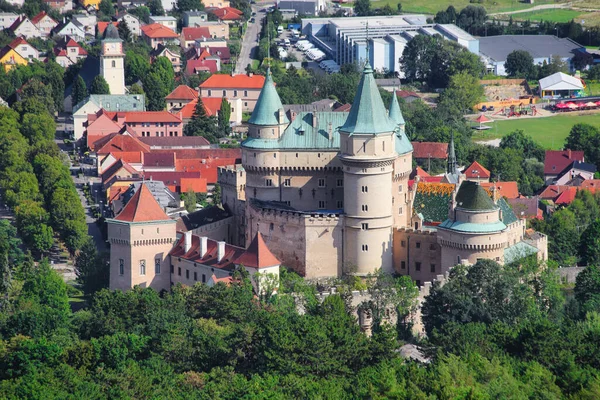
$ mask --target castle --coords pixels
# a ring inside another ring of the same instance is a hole
[[[203,229],[203,237],[187,232],[177,232],[175,221],[169,219],[143,184],[115,219],[108,220],[108,235],[111,245],[110,288],[125,290],[137,284],[167,290],[172,283],[193,284],[198,281],[209,284],[229,279],[234,268],[244,265],[251,275],[265,272],[277,275],[281,263],[309,279],[337,277],[347,274],[363,276],[381,269],[386,272],[410,275],[419,286],[435,279],[457,264],[473,264],[479,259],[492,259],[501,263],[508,263],[533,254],[541,260],[547,259],[547,237],[541,234],[525,231],[525,220],[517,218],[508,204],[493,188],[486,190],[476,182],[466,180],[457,168],[453,140],[449,145],[448,167],[442,183],[428,183],[410,179],[413,149],[404,132],[405,122],[395,95],[387,111],[376,85],[372,69],[367,62],[350,112],[301,112],[291,122],[286,115],[269,71],[249,123],[248,137],[242,144],[242,166],[221,167],[219,173],[223,206],[233,215],[227,237],[233,244],[211,236],[210,229]],[[153,260],[154,269],[145,266]]]

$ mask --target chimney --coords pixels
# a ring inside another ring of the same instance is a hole
[[[571,159],[572,154],[571,149],[569,149],[567,150],[568,158]]]
[[[315,112],[313,112],[312,115],[312,127],[316,129],[317,127],[317,116]]]
[[[192,233],[191,231],[187,231],[184,235],[185,235],[185,245],[184,249],[186,253],[191,249],[192,243]]]
[[[225,248],[226,242],[222,241],[218,241],[220,242],[217,242],[218,246],[218,252],[217,254],[218,262],[221,262],[225,254]]]
[[[251,77],[253,76],[253,72],[248,72],[248,76]]]
[[[208,239],[207,237],[200,237],[200,245],[199,254],[202,259],[206,254],[207,253]]]
[[[280,108],[278,111],[278,121],[281,125],[285,119],[285,112],[283,108]]]

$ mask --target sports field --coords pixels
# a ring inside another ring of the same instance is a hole
[[[472,3],[468,0],[430,0],[426,2],[419,0],[376,0],[371,2],[371,8],[380,8],[388,4],[396,11],[398,2],[402,4],[402,10],[406,12],[417,13],[435,14],[439,11],[447,9],[449,5],[453,5],[458,12],[468,5],[475,5],[482,6],[486,9],[488,13],[510,11],[531,8],[533,4],[530,4],[514,0],[505,0],[485,1],[482,3]],[[549,4],[553,4],[553,0],[537,0],[534,5]]]
[[[512,15],[515,20],[547,21],[557,22],[562,23],[568,22],[574,19],[577,20],[580,15],[585,14],[581,11],[565,9],[548,9],[546,10],[541,10],[529,12],[525,12]]]
[[[488,140],[500,138],[505,135],[519,129],[522,130],[545,148],[550,149],[561,149],[573,125],[577,123],[585,123],[593,125],[600,128],[600,114],[576,115],[578,114],[562,114],[562,115],[540,118],[521,118],[517,117],[509,120],[496,121],[489,124],[492,128],[488,130],[474,133],[473,140]]]

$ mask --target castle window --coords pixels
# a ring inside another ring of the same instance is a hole
[[[318,158],[320,158],[321,154],[319,152],[318,154]]]
[[[343,179],[337,179],[337,187],[343,187]]]
[[[247,97],[248,96],[248,92],[246,89],[244,92],[244,97]]]
[[[319,201],[318,204],[318,208],[321,209],[325,209],[326,203],[325,201]]]
[[[285,180],[284,178],[284,186],[288,187],[291,186],[291,180],[290,178],[286,178]]]
[[[202,274],[202,283],[205,283],[206,281],[206,275],[204,274]]]
[[[342,209],[343,207],[343,201],[339,200],[337,202],[337,208]]]
[[[367,252],[368,250],[368,245],[364,244],[362,246],[362,250],[363,252]]]
[[[186,269],[186,279],[189,279],[189,271],[190,270]]]
[[[272,231],[274,230],[274,224],[272,223],[270,223],[269,230]]]
[[[181,267],[178,267],[178,276],[181,276]]]
[[[433,273],[437,272],[436,271],[436,264],[430,264],[430,271]]]
[[[460,256],[457,256],[457,264],[460,264],[461,260],[460,261]]]
[[[416,242],[416,247],[417,249],[421,248],[421,243],[420,242]]]
[[[382,150],[385,151],[385,141],[383,141],[382,144]]]
[[[366,152],[366,142],[363,142],[363,152],[367,153]]]
[[[143,236],[144,232],[144,229],[141,229],[141,233]]]
[[[430,249],[431,250],[436,250],[436,247],[435,243],[431,243],[429,247]]]
[[[146,274],[146,261],[144,260],[140,260],[140,275],[142,275],[142,276]]]
[[[256,153],[253,153],[254,158],[256,158]]]
[[[124,275],[124,259],[119,259],[119,275]]]
[[[226,90],[223,90],[223,97],[226,97],[227,93],[226,94]]]
[[[296,153],[296,158],[298,158],[298,153]]]
[[[421,271],[421,262],[415,262],[415,270],[417,271]]]
[[[406,263],[405,261],[401,261],[401,269],[404,269],[402,270],[406,269]]]
[[[157,228],[157,233],[160,233],[159,228]]]
[[[278,157],[277,156],[277,153],[273,153],[274,158]]]
[[[115,68],[116,66],[116,62],[114,59],[111,64],[112,68]]]
[[[362,223],[361,225],[361,229],[364,230],[368,230],[369,228],[369,227],[368,223]]]
[[[402,207],[399,207],[399,215],[402,215],[403,214],[403,210]]]
[[[234,97],[237,97],[238,95],[238,91],[236,90],[234,90]]]
[[[398,188],[399,192],[400,193],[401,193],[403,189],[403,186],[401,185],[400,184]]]
[[[406,247],[406,243],[403,239],[401,242],[401,247]]]
[[[362,205],[361,208],[363,212],[369,211],[368,210],[368,205]]]
[[[325,187],[325,179],[321,179],[323,178],[319,179],[318,180],[318,186],[321,187]]]
[[[368,188],[367,186],[363,186],[362,185],[361,190],[363,193],[367,193],[368,192]]]
[[[194,271],[194,281],[195,281],[199,280],[197,278],[197,273],[198,272]]]
[[[160,258],[156,258],[155,261],[155,274],[160,274],[161,272],[161,260]]]
[[[273,185],[272,183],[272,179],[266,179],[265,184],[267,187],[271,187]]]
[[[499,262],[500,262],[500,257],[496,257],[496,261]]]

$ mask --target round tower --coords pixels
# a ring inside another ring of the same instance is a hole
[[[104,77],[110,88],[110,94],[125,94],[124,64],[125,56],[123,49],[123,42],[120,38],[117,29],[112,23],[107,26],[101,46],[100,61],[100,75]]]
[[[397,123],[389,118],[378,90],[371,66],[366,63],[356,95],[346,122],[340,129],[340,150],[339,157],[343,165],[344,181],[344,204],[345,220],[344,243],[344,267],[345,273],[364,275],[371,273],[380,268],[386,272],[393,272],[392,249],[392,228],[393,224],[392,207],[392,182],[395,160],[399,157],[395,150]]]
[[[281,157],[279,154],[278,141],[289,123],[280,98],[277,92],[269,69],[268,69],[264,84],[251,117],[248,122],[249,127],[247,139],[242,144],[242,164],[247,173],[246,190],[246,199],[254,199],[276,201],[280,200],[280,187],[279,170]]]

